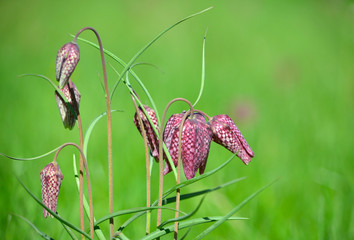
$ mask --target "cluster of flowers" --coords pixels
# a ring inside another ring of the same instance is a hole
[[[247,142],[231,118],[226,115],[217,115],[210,118],[207,122],[201,111],[198,111],[187,114],[185,121],[183,119],[186,112],[172,115],[167,122],[163,134],[163,139],[170,154],[175,166],[178,164],[179,144],[181,149],[181,156],[185,175],[188,180],[194,177],[199,168],[199,173],[203,174],[205,169],[207,160],[209,153],[211,141],[218,143],[237,155],[247,166],[254,154]],[[140,107],[139,112],[147,137],[147,143],[151,153],[155,160],[159,161],[159,141],[148,119]],[[149,106],[144,106],[144,108],[155,127],[158,131],[159,128],[155,112]],[[137,112],[134,117],[134,122],[140,133],[142,133],[138,120]],[[166,161],[164,172],[165,175],[172,170],[170,164]],[[179,136],[181,124],[183,124],[182,130],[181,143],[179,143]],[[163,159],[167,160],[165,154]]]
[[[79,48],[76,43],[70,42],[61,47],[58,52],[56,62],[56,78],[59,83],[59,89],[66,98],[67,102],[63,99],[59,93],[55,90],[55,95],[60,114],[65,128],[72,129],[76,122],[79,111],[79,105],[81,97],[79,92],[74,84],[70,79],[70,77],[74,70],[79,60],[80,56]],[[60,187],[63,179],[63,175],[56,161],[47,164],[40,174],[42,194],[42,201],[48,208],[54,212],[56,212],[57,206],[57,201]],[[43,210],[44,217],[51,216],[44,208]]]

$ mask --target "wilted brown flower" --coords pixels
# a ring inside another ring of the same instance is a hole
[[[151,152],[151,154],[155,159],[158,163],[159,159],[159,142],[157,136],[154,131],[148,119],[140,107],[138,109],[140,117],[141,117],[144,129],[146,133],[147,139],[147,144]],[[157,131],[159,131],[159,128],[157,118],[155,113],[154,110],[149,107],[145,105],[144,108],[148,114],[154,125]],[[141,135],[142,135],[142,130],[140,126],[137,113],[135,113],[134,118],[134,123],[138,129]]]
[[[65,128],[69,128],[71,130],[74,126],[76,122],[78,112],[75,112],[78,110],[81,97],[81,96],[74,83],[72,83],[70,79],[68,84],[67,84],[61,90],[65,97],[67,98],[68,102],[65,102],[65,101],[60,95],[57,91],[55,91],[55,95],[59,111]],[[70,84],[71,83],[72,88],[69,87],[69,82]],[[76,102],[75,104],[74,99],[74,97]]]
[[[41,184],[42,196],[42,202],[50,209],[54,212],[56,212],[57,207],[57,203],[60,186],[63,179],[63,175],[60,169],[58,164],[55,162],[50,162],[40,173]],[[47,210],[43,209],[43,213],[45,218],[48,216],[54,217],[52,215],[47,212]]]

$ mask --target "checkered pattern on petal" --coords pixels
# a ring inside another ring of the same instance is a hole
[[[60,95],[57,91],[55,91],[55,95],[58,108],[65,128],[71,129],[74,127],[77,118],[70,108],[69,105],[70,104],[72,109],[75,111],[75,105],[73,101],[74,95],[76,100],[77,108],[79,108],[80,100],[81,100],[81,96],[79,92],[74,83],[73,83],[69,80],[73,87],[72,89],[69,88],[69,84],[66,84],[63,89],[61,89],[62,92],[65,96],[69,102],[65,102],[65,101]]]
[[[158,163],[159,159],[158,157],[159,153],[159,144],[157,136],[154,131],[148,119],[140,107],[139,109],[139,113],[143,123],[147,138],[147,144],[150,150],[151,154],[155,159]],[[157,118],[155,113],[154,110],[147,106],[144,106],[144,108],[148,114],[158,132],[159,128]],[[138,129],[141,135],[142,135],[142,133],[139,122],[137,113],[135,113],[134,118],[134,123]]]
[[[178,161],[178,155],[179,139],[180,121],[178,124],[174,125],[167,136],[165,140],[165,143],[168,150],[175,166],[176,167],[177,167]],[[165,175],[171,171],[172,171],[172,169],[168,161],[166,161],[164,171],[164,175]]]
[[[252,151],[244,138],[232,120],[226,115],[218,115],[213,117],[210,121],[211,128],[213,132],[212,140],[217,143],[223,146],[235,154],[238,150],[237,156],[247,165],[251,160],[254,155],[253,151]]]
[[[40,176],[41,181],[42,197],[42,202],[50,209],[54,212],[56,213],[58,196],[62,180],[63,180],[63,175],[60,169],[58,164],[55,162],[51,162],[53,163],[50,163],[41,171]],[[53,217],[46,211],[48,210],[43,209],[43,213],[45,218],[49,216]]]
[[[78,62],[80,58],[80,53],[78,45],[74,43],[71,42],[64,45],[64,46],[60,48],[57,54],[56,63],[56,78],[59,82],[59,87],[62,88],[66,85]]]
[[[206,122],[205,118],[200,114],[195,114],[195,116],[198,122],[198,128],[201,133],[202,137],[203,140],[201,149],[199,173],[202,174],[203,174],[205,169],[207,160],[209,153],[212,135],[212,131],[210,127],[210,124]]]

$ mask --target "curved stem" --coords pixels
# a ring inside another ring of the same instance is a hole
[[[79,133],[80,143],[80,148],[83,149],[83,132],[81,118],[79,108],[74,91],[74,87],[72,82],[73,81],[69,80],[69,86],[68,84],[69,89],[70,97],[72,100],[73,104],[73,108],[76,115],[77,116]],[[84,217],[83,196],[83,159],[81,155],[80,156],[80,162],[79,183],[79,195],[80,221],[80,226],[82,231],[86,230],[85,229],[84,224]],[[84,235],[81,235],[81,238],[84,239]]]
[[[98,41],[100,49],[100,53],[101,57],[103,73],[104,78],[105,94],[107,110],[107,125],[108,145],[108,164],[109,186],[109,213],[113,213],[113,168],[112,145],[112,135],[111,112],[111,102],[109,93],[107,77],[106,68],[103,49],[102,43],[100,37],[98,33],[94,28],[90,27],[86,27],[79,30],[79,31],[75,36],[73,42],[76,43],[78,37],[82,32],[86,30],[90,30],[94,32]],[[110,220],[110,235],[112,239],[112,237],[114,233],[114,220],[112,217]]]
[[[81,156],[83,160],[83,164],[85,169],[86,174],[86,178],[88,187],[89,203],[90,213],[90,230],[91,238],[94,239],[94,219],[93,212],[92,193],[90,179],[89,171],[86,159],[82,150],[77,144],[73,143],[66,143],[59,147],[59,148],[56,153],[54,158],[54,162],[56,162],[56,160],[60,151],[65,147],[71,145],[77,148],[80,152],[80,156]]]
[[[176,185],[180,184],[181,172],[181,148],[182,136],[183,126],[186,119],[191,112],[193,112],[193,109],[190,109],[192,110],[186,112],[183,117],[181,123],[179,131],[179,136],[178,155],[178,165],[177,167],[178,175],[176,183]],[[179,215],[180,197],[180,188],[177,188],[176,191],[176,209],[175,218],[177,219]],[[178,232],[178,223],[176,220],[175,224],[174,235],[174,239],[177,240]]]
[[[146,206],[150,208],[151,202],[150,196],[151,194],[151,189],[150,172],[149,149],[147,143],[147,138],[145,129],[140,115],[138,107],[135,100],[133,96],[131,96],[137,114],[140,127],[144,141],[145,152],[146,162],[146,195],[147,193],[146,200]],[[147,236],[150,232],[151,219],[151,215],[149,210],[147,210],[146,223],[146,234]]]
[[[158,206],[160,207],[162,206],[163,184],[163,148],[162,150],[163,142],[163,128],[166,115],[167,111],[171,105],[173,103],[177,101],[183,101],[187,103],[190,107],[191,111],[193,111],[193,107],[191,103],[187,100],[183,98],[178,98],[171,100],[167,105],[163,113],[162,120],[160,126],[159,137],[160,141],[159,148],[159,191]],[[158,227],[161,223],[161,209],[158,209],[157,221],[157,225]],[[177,178],[178,180],[178,175]]]

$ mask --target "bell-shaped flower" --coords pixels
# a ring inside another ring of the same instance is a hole
[[[187,118],[184,123],[182,130],[181,145],[181,155],[184,172],[187,179],[193,178],[198,170],[198,168],[201,175],[205,168],[207,159],[209,152],[212,133],[209,125],[201,114],[196,113]],[[170,118],[166,124],[165,133],[165,142],[175,166],[177,166],[178,160],[179,134],[181,122],[184,114],[175,114]],[[172,170],[168,162],[166,162],[164,173],[165,175]]]
[[[58,164],[55,162],[50,162],[40,173],[41,184],[42,196],[42,201],[48,208],[54,212],[56,213],[58,196],[61,184],[63,179],[63,175],[60,169]],[[48,216],[54,217],[45,209],[43,209],[43,213],[45,218]]]
[[[56,63],[56,78],[59,82],[59,88],[61,89],[68,83],[69,79],[75,68],[80,58],[80,51],[78,45],[75,43],[71,42],[64,45],[64,46],[60,48],[57,54]]]
[[[81,96],[74,83],[72,83],[69,79],[69,83],[65,85],[63,89],[61,89],[62,92],[66,98],[67,98],[68,102],[65,101],[57,91],[55,91],[55,95],[58,108],[65,128],[69,128],[71,130],[74,126],[76,122]],[[68,86],[71,84],[72,88]]]
[[[247,142],[237,127],[234,122],[229,116],[225,115],[218,115],[211,118],[210,123],[211,128],[213,133],[212,138],[213,141],[223,146],[229,150],[233,153],[238,152],[237,155],[246,165],[250,162],[252,157],[254,157],[254,154]]]
[[[154,131],[148,119],[140,107],[137,109],[142,120],[143,126],[144,129],[147,137],[147,144],[150,150],[151,154],[155,159],[158,163],[159,159],[159,142],[157,136]],[[157,131],[159,131],[159,128],[157,119],[156,114],[153,109],[145,105],[144,108],[151,120]],[[137,113],[135,113],[134,118],[134,123],[139,131],[142,136],[142,130],[140,126],[138,117]]]

